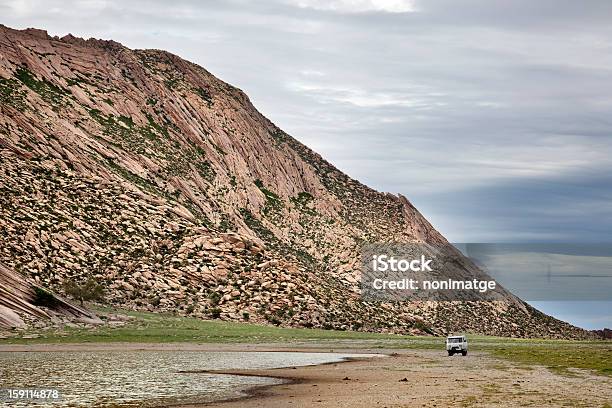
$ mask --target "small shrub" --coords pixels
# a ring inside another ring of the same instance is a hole
[[[97,301],[103,298],[104,291],[102,286],[97,283],[95,279],[89,278],[85,283],[81,284],[75,282],[69,281],[64,284],[64,290],[66,294],[70,296],[74,299],[79,301],[82,307],[84,301]]]
[[[221,309],[219,308],[211,308],[209,312],[210,316],[214,319],[216,319],[220,318],[221,314]]]
[[[430,327],[427,326],[424,322],[420,321],[415,321],[413,325],[413,327],[429,334],[433,334],[433,332]]]
[[[221,299],[221,295],[217,292],[210,292],[209,296],[208,296],[210,300],[213,305],[218,305]]]
[[[207,89],[203,88],[199,87],[201,88],[196,88],[195,91],[200,97],[200,98],[206,102],[208,107],[210,108],[213,104],[214,102],[212,97],[210,93]]]
[[[52,293],[38,287],[35,287],[35,293],[34,304],[37,306],[42,306],[52,308],[58,304],[58,301]]]

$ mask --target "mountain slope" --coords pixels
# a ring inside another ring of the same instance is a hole
[[[535,311],[508,292],[497,302],[469,302],[458,310],[449,302],[414,302],[392,303],[362,302],[359,293],[359,247],[366,242],[448,243],[403,196],[379,193],[348,177],[262,116],[241,91],[217,79],[203,68],[161,50],[131,50],[115,42],[71,37],[52,38],[39,29],[19,31],[0,26],[0,188],[2,195],[0,214],[0,261],[31,279],[61,292],[64,283],[95,277],[107,290],[107,303],[156,311],[171,310],[199,316],[328,328],[443,333],[453,330],[468,330],[491,334],[521,336],[583,336],[584,332]],[[460,273],[473,277],[481,272],[467,260],[462,260]]]

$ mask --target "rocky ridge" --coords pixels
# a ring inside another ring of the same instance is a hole
[[[200,317],[252,321],[291,326],[438,334],[461,330],[508,336],[585,337],[586,332],[538,312],[510,294],[498,301],[465,302],[459,310],[450,302],[362,302],[359,289],[359,247],[366,242],[424,242],[441,245],[447,242],[403,196],[376,192],[345,175],[308,148],[278,128],[255,109],[243,92],[221,81],[202,68],[161,50],[131,50],[113,41],[48,36],[44,31],[0,28],[0,261],[34,282],[62,293],[64,283],[93,277],[106,288],[106,303],[140,310],[169,311]],[[464,273],[476,273],[475,266],[465,263]]]

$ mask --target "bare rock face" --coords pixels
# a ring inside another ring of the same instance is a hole
[[[581,336],[587,333],[539,313],[510,294],[499,302],[471,302],[457,312],[451,303],[406,302],[382,304],[363,302],[359,295],[359,247],[362,242],[425,242],[443,245],[446,241],[403,196],[379,193],[348,177],[262,116],[243,92],[221,81],[201,67],[159,50],[131,50],[115,42],[72,37],[52,38],[39,29],[19,31],[0,26],[0,260],[36,283],[61,291],[65,281],[81,281],[93,277],[107,288],[107,303],[144,310],[173,311],[194,316],[265,322],[290,326],[435,334],[459,330],[511,336]]]
[[[60,316],[68,319],[85,321],[89,323],[101,323],[100,319],[92,313],[80,307],[76,306],[29,282],[22,275],[11,270],[4,265],[0,263],[0,328],[11,328],[22,329],[27,327],[26,321],[51,320],[55,317]],[[45,295],[45,305],[39,305],[37,301],[41,293]]]
[[[22,329],[27,327],[26,324],[19,314],[12,309],[4,305],[0,305],[0,328],[15,328]]]

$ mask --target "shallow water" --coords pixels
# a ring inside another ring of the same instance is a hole
[[[319,364],[338,361],[354,355],[333,353],[262,352],[208,352],[186,351],[94,351],[90,352],[0,352],[0,388],[31,388],[58,389],[61,394],[61,401],[40,401],[0,402],[8,406],[21,407],[153,407],[169,403],[203,402],[242,396],[247,388],[258,385],[279,384],[281,380],[259,377],[253,377],[181,372],[186,371],[229,369],[261,369]]]

